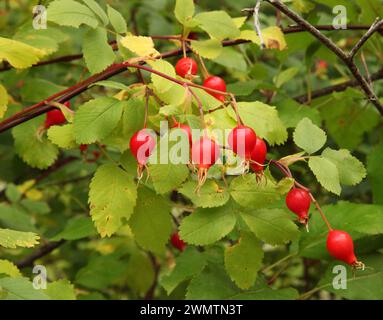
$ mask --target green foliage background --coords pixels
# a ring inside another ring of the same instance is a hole
[[[130,86],[140,81],[134,69],[97,84],[71,101],[75,113],[64,126],[54,126],[41,136],[39,129],[44,121],[43,115],[0,134],[0,297],[4,299],[205,299],[382,299],[383,265],[383,170],[380,162],[383,155],[382,123],[380,115],[357,87],[322,96],[304,104],[299,103],[296,98],[317,89],[344,82],[352,78],[347,68],[325,47],[306,32],[283,34],[276,26],[275,10],[269,5],[262,4],[260,19],[268,48],[261,50],[250,19],[246,20],[240,9],[254,6],[254,1],[243,0],[207,1],[168,0],[120,1],[67,0],[41,1],[48,9],[48,30],[33,30],[31,23],[32,1],[21,0],[17,3],[3,0],[0,5],[0,59],[13,67],[0,73],[0,116],[5,119],[21,110],[81,81],[115,63],[139,56],[150,56],[179,48],[179,41],[155,40],[153,48],[150,38],[136,38],[132,34],[164,36],[198,31],[199,39],[191,42],[191,49],[202,56],[210,73],[223,77],[238,101],[238,110],[245,124],[252,127],[268,144],[268,159],[278,159],[299,153],[306,161],[294,162],[290,167],[296,179],[311,189],[335,229],[345,230],[353,236],[357,255],[369,268],[354,275],[348,266],[347,290],[334,290],[332,267],[340,263],[330,258],[325,248],[327,228],[312,205],[309,233],[296,223],[295,218],[285,207],[284,196],[293,183],[271,167],[266,169],[263,183],[253,174],[227,177],[228,187],[221,178],[222,166],[214,165],[200,195],[195,194],[196,178],[185,165],[149,165],[151,177],[137,185],[135,162],[128,149],[129,139],[143,125],[145,100],[142,86]],[[186,100],[183,87],[143,71],[143,78],[165,104],[160,108],[154,98],[149,99],[149,127],[159,130],[159,120],[171,115],[197,129],[200,125],[195,101]],[[332,5],[341,4],[346,7],[349,24],[371,25],[376,16],[383,16],[382,0],[324,1],[295,0],[285,2],[314,25],[332,24]],[[235,116],[230,108],[218,108],[220,103],[202,90],[195,90],[203,103],[209,130],[235,127]],[[382,37],[377,33],[362,48],[370,74],[379,72],[383,58]],[[49,283],[46,290],[33,290],[30,256],[48,248],[54,249],[32,263],[47,267]],[[326,33],[343,49],[350,50],[364,31],[340,30]],[[173,66],[179,58],[148,61],[149,67],[175,77]],[[105,145],[102,155],[96,162],[86,162],[78,149],[80,144],[90,144],[88,155]],[[83,53],[82,59],[34,67],[36,62],[79,53]],[[169,244],[170,235],[178,229],[182,239],[189,244],[182,254]],[[244,39],[252,42],[223,48],[221,41],[227,39]],[[374,85],[376,94],[382,97],[383,85],[377,81]],[[117,40],[117,50],[113,51],[107,40]],[[318,68],[318,60],[327,61],[328,68]],[[356,63],[365,72],[361,59],[357,56]],[[291,22],[284,18],[281,25],[287,26]]]

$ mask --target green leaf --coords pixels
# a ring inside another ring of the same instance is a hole
[[[232,280],[242,289],[248,289],[255,283],[258,271],[262,265],[263,253],[260,242],[252,233],[243,232],[237,244],[234,245],[225,249],[225,267]]]
[[[208,39],[210,40],[191,41],[191,46],[192,50],[204,58],[211,59],[216,59],[221,54],[223,49],[222,45],[220,40],[215,39]]]
[[[123,108],[126,103],[125,101],[120,101],[114,98],[106,97],[102,97],[87,102],[79,107],[74,117],[74,131],[77,144],[90,144],[105,138],[117,126],[122,114]]]
[[[282,180],[277,184],[270,180],[258,182],[255,174],[248,174],[244,176],[239,176],[233,179],[230,185],[230,193],[234,200],[243,207],[255,208],[256,209],[267,206],[276,201],[291,188],[294,180],[286,178]]]
[[[36,231],[33,224],[33,220],[31,216],[28,212],[23,211],[19,206],[13,205],[8,205],[4,203],[0,205],[0,221],[2,226],[10,229],[14,229],[20,231]]]
[[[110,22],[114,29],[117,33],[127,33],[127,25],[125,20],[121,14],[121,13],[116,10],[112,7],[108,5],[107,6],[107,11]]]
[[[186,299],[190,300],[194,300],[223,299],[229,299],[234,296],[238,293],[238,288],[233,284],[225,271],[222,266],[208,265],[201,273],[193,278],[190,283],[187,289]]]
[[[299,122],[304,118],[308,118],[315,124],[319,126],[321,123],[321,119],[320,114],[318,110],[313,108],[306,105],[302,105],[298,103],[292,99],[284,97],[284,99],[277,102],[278,110],[280,118],[284,124],[288,128],[292,128],[296,127]]]
[[[108,17],[105,12],[98,3],[94,0],[82,0],[100,19],[104,26],[108,25],[109,21]]]
[[[16,265],[15,265],[11,262],[7,260],[0,260],[0,275],[8,275],[8,276],[13,278],[22,276],[20,271]]]
[[[295,67],[292,67],[287,69],[282,71],[283,72],[278,73],[278,75],[274,77],[273,81],[274,81],[276,87],[279,88],[284,84],[288,82],[294,78],[297,74],[299,72],[299,68]]]
[[[208,12],[203,12],[198,14],[193,18],[200,24],[199,26],[209,34],[213,38],[220,40],[227,38],[234,38],[239,36],[240,32],[239,30],[229,15],[224,11],[212,11]]]
[[[177,286],[182,282],[190,279],[194,276],[200,273],[206,264],[206,259],[203,254],[192,247],[187,247],[185,251],[180,254],[176,259],[175,263],[175,267],[168,273],[163,276],[160,280],[161,285],[164,287],[169,296]]]
[[[47,12],[47,19],[60,25],[65,26],[71,26],[77,28],[82,24],[85,24],[93,28],[96,28],[98,24],[98,20],[92,11],[87,7],[75,1],[71,0],[55,0],[49,4]]]
[[[23,123],[13,128],[12,132],[15,142],[15,151],[29,166],[38,168],[39,169],[43,169],[47,168],[54,163],[58,155],[58,148],[53,144],[44,136],[39,136],[38,131],[43,122],[42,117],[38,117]]]
[[[175,78],[176,75],[174,67],[168,62],[164,60],[156,60],[149,63],[151,64],[151,65],[154,70],[161,72],[171,77]],[[174,84],[173,82],[153,73],[152,72],[151,77],[154,86],[158,91],[163,92],[168,91]]]
[[[8,100],[8,94],[4,86],[0,84],[0,119],[3,118],[4,115],[7,110]]]
[[[136,202],[137,194],[136,186],[127,173],[115,165],[111,164],[104,164],[98,168],[91,182],[89,193],[90,213],[97,229],[102,237],[110,236],[118,230],[122,225],[122,219],[124,218],[128,220],[133,211],[134,206]]]
[[[67,87],[59,85],[45,79],[37,78],[27,78],[24,84],[20,90],[20,93],[23,100],[29,102],[39,102],[54,94],[58,92],[66,89]]]
[[[38,244],[39,237],[37,234],[30,232],[23,232],[14,230],[6,229],[0,229],[0,246],[7,248],[25,247],[28,248],[33,247],[37,244]]]
[[[55,144],[61,148],[66,149],[71,149],[76,147],[77,145],[75,141],[74,131],[73,126],[73,124],[64,124],[66,125],[58,126],[54,125],[49,128],[47,134],[50,141]]]
[[[337,166],[330,160],[326,158],[319,156],[315,156],[309,158],[308,164],[318,181],[325,189],[339,196],[341,192],[339,173]]]
[[[303,118],[298,124],[294,132],[294,141],[296,145],[304,150],[310,154],[314,153],[323,147],[327,140],[325,132],[320,128],[313,124],[311,120],[307,118]]]
[[[190,244],[199,245],[206,245],[211,244],[221,239],[229,233],[233,229],[236,222],[236,217],[233,204],[229,203],[223,207],[204,209],[198,209],[190,215],[183,219],[180,226],[180,238]]]
[[[288,136],[287,131],[285,127],[280,119],[278,115],[278,111],[273,107],[257,101],[258,102],[238,102],[238,110],[241,117],[245,125],[252,127],[255,131],[259,137],[266,139],[270,145],[276,145],[282,144],[286,141]]]
[[[189,175],[189,170],[187,166],[183,164],[175,164],[170,163],[166,164],[154,164],[150,165],[150,175],[152,179],[154,187],[157,193],[162,194],[166,193],[176,188],[186,180]]]
[[[248,96],[252,94],[256,88],[256,81],[254,80],[248,80],[250,81],[242,82],[244,81],[232,83],[227,85],[227,91],[232,93],[236,95],[237,96]]]
[[[88,217],[74,217],[68,221],[66,225],[63,230],[58,233],[58,234],[51,238],[52,241],[58,241],[63,239],[68,240],[76,240],[89,237],[97,234],[91,219]]]
[[[370,182],[372,190],[374,203],[383,204],[383,198],[381,195],[383,188],[383,167],[381,162],[383,151],[383,142],[378,143],[367,156],[367,161],[368,181]]]
[[[252,211],[248,210],[241,212],[241,216],[252,232],[260,239],[272,245],[278,245],[286,243],[292,240],[296,240],[299,235],[299,231],[297,225],[291,220],[290,215],[286,213],[283,209],[259,209],[261,210]]]
[[[16,278],[7,277],[3,278],[0,278],[0,293],[5,293],[5,300],[50,300],[43,290],[37,290],[33,287],[32,283],[26,278],[18,277]]]
[[[358,159],[351,155],[350,151],[345,149],[337,150],[327,148],[322,152],[322,156],[330,160],[337,166],[339,173],[339,179],[341,184],[353,186],[361,182],[366,176],[366,170],[362,162],[361,163]]]
[[[190,21],[191,21],[194,14],[195,9],[194,6],[194,1],[192,0],[176,0],[176,3],[174,12],[175,16],[179,22],[185,26],[189,26]]]
[[[68,280],[60,280],[52,282],[51,282],[47,284],[47,289],[46,287],[45,293],[49,296],[50,300],[76,300],[75,288],[74,287]]]
[[[113,63],[116,57],[111,46],[108,44],[107,33],[104,28],[99,27],[94,29],[90,29],[85,35],[83,39],[83,52],[85,61],[87,66],[89,70],[92,74],[100,72],[104,70]]]
[[[8,61],[10,65],[16,68],[21,69],[27,68],[35,64],[45,55],[44,51],[33,47],[24,43],[14,40],[0,37],[0,62],[4,60]]]
[[[129,221],[129,225],[130,225],[136,241],[143,248],[157,253],[161,253],[165,251],[165,247],[170,237],[172,229],[172,222],[169,205],[162,197],[158,196],[152,191],[146,188],[139,189],[139,194],[136,207],[134,213]],[[157,208],[154,211],[153,208]]]
[[[219,64],[229,69],[235,70],[236,71],[247,72],[247,64],[243,54],[236,50],[230,47],[225,47],[219,55],[219,56],[214,59],[214,62]]]
[[[153,284],[155,280],[155,272],[153,268],[153,265],[148,255],[140,251],[136,250],[130,255],[129,260],[126,267],[126,281],[128,286],[136,291],[140,295],[144,296],[148,291]]]
[[[189,181],[184,184],[178,191],[179,192],[191,200],[195,206],[205,208],[209,208],[222,206],[229,201],[230,195],[227,189],[223,188],[214,180],[210,179],[203,185],[198,194],[195,192],[196,186],[196,181]]]
[[[75,283],[85,287],[98,290],[102,290],[110,285],[115,284],[120,284],[123,275],[126,270],[126,261],[122,261],[118,260],[116,256],[110,255],[105,255],[103,256],[95,256],[90,259],[87,265],[79,270],[76,275],[75,279]]]
[[[325,122],[328,134],[330,135],[341,148],[354,149],[362,142],[363,136],[366,132],[370,132],[380,121],[379,115],[372,105],[364,106],[364,103],[358,102],[358,99],[353,97],[353,91],[347,90],[336,99],[329,100],[326,96],[326,102],[317,99],[319,104],[323,105],[320,110],[323,118]]]
[[[8,200],[15,203],[19,201],[22,195],[22,194],[15,185],[16,184],[11,183],[9,185],[8,183],[6,190],[5,189],[5,194]],[[0,208],[2,207],[0,204]]]

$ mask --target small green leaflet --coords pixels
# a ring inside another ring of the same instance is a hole
[[[185,26],[185,27],[192,26],[192,18],[194,14],[195,9],[194,6],[194,1],[192,0],[176,0],[176,3],[174,12],[175,16],[179,22]]]
[[[98,24],[98,19],[94,14],[88,7],[77,2],[72,0],[55,0],[49,4],[47,12],[47,19],[60,25],[65,26],[71,26],[77,28],[82,24],[85,24],[93,28],[96,28]]]
[[[112,6],[107,5],[107,11],[110,22],[117,33],[127,33],[127,25],[125,20],[122,15],[118,11],[111,7]]]
[[[134,213],[129,221],[130,226],[135,239],[140,246],[147,250],[157,253],[163,253],[165,250],[165,246],[169,240],[172,230],[172,222],[169,205],[163,197],[158,196],[152,191],[146,188],[140,188],[136,208],[134,209]]]
[[[33,286],[32,282],[30,282],[27,278],[19,277],[14,278],[8,277],[0,278],[0,294],[5,293],[5,299],[8,300],[50,300],[49,296],[42,290],[36,290]]]
[[[206,31],[211,37],[220,40],[227,38],[237,38],[241,33],[229,15],[224,11],[211,11],[209,12],[203,12],[198,14],[193,18],[199,23],[199,27]]]
[[[0,37],[0,62],[4,60],[8,61],[10,65],[16,68],[21,69],[27,68],[33,65],[39,61],[42,57],[46,55],[44,51],[33,47],[22,42],[6,38]]]
[[[208,59],[214,59],[218,57],[222,52],[223,48],[221,43],[222,42],[216,39],[208,39],[210,40],[192,41],[191,42],[191,46],[192,50],[201,56]]]
[[[206,245],[211,244],[221,239],[229,233],[233,229],[236,222],[236,216],[234,206],[231,202],[223,207],[204,209],[198,209],[190,215],[183,219],[180,226],[180,238],[188,243],[196,245]]]
[[[255,283],[258,271],[261,267],[264,254],[259,240],[252,234],[247,232],[243,232],[237,244],[234,245],[225,249],[225,267],[232,280],[242,289],[248,289]]]
[[[57,281],[51,282],[47,284],[47,288],[44,292],[49,296],[50,300],[76,300],[76,296],[75,289],[74,285],[72,284],[67,280],[59,280]]]
[[[255,174],[248,174],[244,176],[239,176],[233,179],[230,185],[230,193],[233,198],[239,205],[256,209],[265,207],[278,200],[293,186],[293,180],[288,178],[283,179],[277,184],[273,181],[264,179],[258,183]]]
[[[0,119],[2,118],[7,110],[8,100],[8,94],[4,86],[0,83]]]
[[[25,247],[27,248],[34,247],[37,243],[38,245],[39,237],[36,233],[31,232],[23,232],[14,230],[6,229],[0,229],[0,246],[7,248]]]
[[[296,240],[299,236],[299,231],[297,225],[291,220],[290,215],[286,213],[283,209],[262,209],[258,210],[244,210],[241,212],[241,216],[250,229],[258,238],[271,245],[280,245],[288,242],[292,240]]]
[[[122,219],[124,218],[128,220],[133,211],[136,202],[137,194],[136,185],[125,171],[113,164],[104,164],[98,168],[91,182],[89,193],[90,213],[93,220],[98,231],[102,237],[110,236],[116,232],[121,227],[123,222]]]
[[[314,156],[309,158],[308,164],[318,181],[325,189],[337,195],[340,195],[341,191],[340,181],[339,176],[339,172],[337,166],[330,160],[324,157],[320,156]]]
[[[227,203],[230,197],[228,190],[219,185],[214,179],[210,179],[203,185],[198,194],[195,192],[196,186],[196,181],[189,181],[184,184],[178,191],[187,197],[192,201],[195,206],[205,208],[217,207],[222,206]]]
[[[311,120],[307,118],[303,118],[298,124],[294,132],[294,141],[296,145],[304,150],[310,154],[314,153],[323,147],[326,142],[327,138],[325,133],[322,129],[317,126],[313,124]]]
[[[91,219],[88,217],[74,217],[68,221],[66,225],[63,230],[58,233],[58,234],[51,238],[52,241],[58,241],[63,239],[68,240],[75,240],[84,238],[98,234],[97,233]]]
[[[44,118],[40,116],[19,125],[12,129],[12,134],[15,141],[15,151],[23,160],[25,162],[32,167],[35,167],[39,169],[44,169],[52,165],[57,158],[59,151],[57,147],[47,139],[45,135],[40,135],[39,130],[43,124]]]
[[[68,149],[75,148],[77,145],[75,141],[73,126],[72,124],[64,124],[66,125],[59,126],[55,125],[50,127],[47,133],[49,140],[53,143],[61,148],[66,149]]]
[[[156,164],[150,165],[150,175],[152,179],[154,187],[157,193],[162,194],[169,192],[176,188],[186,180],[189,175],[189,170],[187,166],[183,164],[176,165],[171,163],[166,164]]]
[[[344,185],[348,185],[353,186],[361,182],[366,176],[366,170],[362,162],[361,162],[355,157],[351,155],[350,151],[345,149],[337,150],[327,148],[322,152],[322,156],[332,161],[338,168],[339,174],[340,183]]]
[[[126,103],[125,101],[120,101],[114,98],[108,97],[101,97],[87,102],[79,107],[74,117],[74,132],[77,144],[90,144],[105,138],[117,126],[122,114],[123,108]]]
[[[160,279],[160,282],[167,292],[168,295],[182,282],[190,279],[194,276],[200,273],[206,264],[206,259],[203,253],[199,252],[196,248],[192,247],[187,247],[185,251],[180,254],[176,259],[176,264],[174,268]]]
[[[98,3],[94,0],[82,0],[98,17],[104,26],[108,25],[109,21],[108,17],[105,12]]]
[[[16,277],[20,277],[21,275],[21,273],[17,266],[11,262],[7,260],[0,260],[0,275],[6,275],[13,278]]]
[[[94,29],[90,29],[85,35],[83,39],[83,52],[85,61],[89,71],[93,74],[100,72],[104,70],[113,63],[116,57],[111,46],[107,43],[107,34],[104,28],[99,27]]]

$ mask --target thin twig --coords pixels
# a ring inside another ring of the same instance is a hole
[[[366,79],[360,73],[359,69],[353,61],[348,54],[347,54],[329,38],[323,34],[317,29],[312,25],[300,16],[294,12],[290,10],[287,6],[278,0],[264,0],[266,1],[282,12],[296,23],[309,32],[334,53],[343,61],[358,82],[360,86],[364,92],[367,98],[376,108],[383,117],[383,106],[380,102],[378,98]],[[363,41],[362,45],[366,41]]]
[[[383,20],[379,18],[376,18],[376,19],[367,32],[363,35],[350,52],[349,54],[349,58],[351,61],[359,50],[370,37],[382,26],[383,26]]]

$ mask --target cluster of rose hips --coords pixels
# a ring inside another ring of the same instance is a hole
[[[257,136],[253,129],[247,126],[239,124],[229,133],[228,142],[230,149],[250,165],[253,171],[258,174],[263,172],[263,165],[266,159],[267,149],[265,142]],[[220,155],[220,148],[213,140],[205,135],[193,143],[192,138],[191,129],[188,125],[176,122],[172,128],[178,128],[184,131],[188,138],[189,144],[191,147],[191,157],[193,164],[197,164],[198,169],[199,188],[205,182],[209,168],[216,163]],[[327,239],[327,249],[331,256],[352,266],[358,268],[363,267],[362,263],[358,261],[354,253],[354,246],[352,238],[348,233],[343,231],[330,229]],[[144,128],[135,133],[130,141],[130,148],[131,152],[138,162],[138,170],[140,176],[152,152],[156,145],[156,139]],[[311,194],[306,190],[301,188],[293,187],[286,196],[286,204],[289,209],[298,216],[298,221],[303,224],[307,225],[309,218],[309,211],[311,203]],[[184,57],[178,61],[175,68],[178,75],[187,79],[191,79],[198,73],[198,66],[195,60],[188,57]],[[60,125],[66,123],[66,118],[60,109],[55,109],[47,112],[44,127],[47,131],[52,125]],[[203,83],[204,87],[223,92],[227,91],[225,82],[222,78],[215,76],[209,76]],[[171,244],[182,252],[187,244],[180,239],[179,235],[176,231],[171,238]],[[221,94],[207,91],[210,94],[222,102],[225,100],[225,96]],[[86,154],[88,149],[88,145],[81,145],[79,148],[82,155],[86,158]],[[101,154],[97,151],[93,151],[94,158],[92,162],[98,159]],[[68,108],[70,108],[70,101],[63,103]]]

